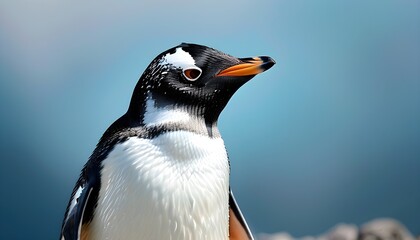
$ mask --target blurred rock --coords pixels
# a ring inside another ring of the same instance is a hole
[[[362,226],[359,232],[359,240],[415,240],[414,236],[407,230],[405,226],[393,219],[378,219],[367,223]]]
[[[338,224],[328,232],[326,234],[322,235],[317,238],[319,240],[356,240],[358,236],[358,229],[356,225],[346,224]]]
[[[285,232],[279,232],[281,233],[270,234],[266,234],[264,233],[259,235],[258,239],[261,240],[293,240],[294,238],[289,234]]]
[[[377,219],[369,222],[361,226],[359,230],[356,225],[348,224],[339,224],[334,227],[330,230],[324,234],[316,237],[310,236],[299,238],[295,238],[286,232],[282,232],[274,234],[260,234],[258,237],[259,240],[329,240],[416,240],[410,232],[402,224],[397,221],[393,219]],[[420,240],[420,237],[416,239]]]

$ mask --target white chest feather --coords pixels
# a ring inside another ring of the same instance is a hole
[[[212,239],[219,240],[228,238],[229,195],[229,166],[223,140],[219,138],[212,138],[185,131],[167,132],[153,139],[131,138],[115,147],[104,162],[101,174],[101,188],[94,218],[90,226],[89,236],[93,239],[160,239]]]

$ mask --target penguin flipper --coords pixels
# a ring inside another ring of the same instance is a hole
[[[78,183],[76,185],[72,194],[72,197],[69,203],[67,210],[65,219],[62,226],[60,240],[81,240],[81,234],[84,214],[93,190],[94,190],[94,184],[88,183],[83,182],[83,179],[79,179]]]
[[[231,190],[230,189],[229,204],[230,208],[229,215],[229,239],[232,240],[254,240],[254,239],[250,230],[238,206]]]

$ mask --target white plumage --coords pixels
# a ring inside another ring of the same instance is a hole
[[[146,127],[150,127],[162,125],[172,123],[184,123],[198,118],[192,116],[188,113],[180,109],[168,108],[155,108],[155,102],[152,98],[148,98],[146,102],[146,110],[143,121]]]
[[[224,144],[222,138],[213,138],[186,131],[176,131],[162,134],[154,139],[144,139],[133,137],[115,147],[103,162],[103,168],[101,174],[101,188],[94,219],[90,225],[90,239],[120,239],[123,235],[125,240],[134,239],[227,239],[229,230],[228,217],[229,206],[227,204],[229,197],[229,166]],[[109,221],[115,223],[108,226]]]

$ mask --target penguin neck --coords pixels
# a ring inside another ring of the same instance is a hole
[[[156,128],[163,129],[166,131],[170,131],[183,130],[197,133],[211,137],[221,137],[217,126],[217,118],[211,119],[206,119],[206,111],[205,107],[198,104],[190,105],[192,104],[186,104],[182,102],[174,102],[163,94],[158,94],[149,92],[144,94],[143,105],[140,113],[135,115],[140,118],[139,120],[140,124],[147,129]]]

